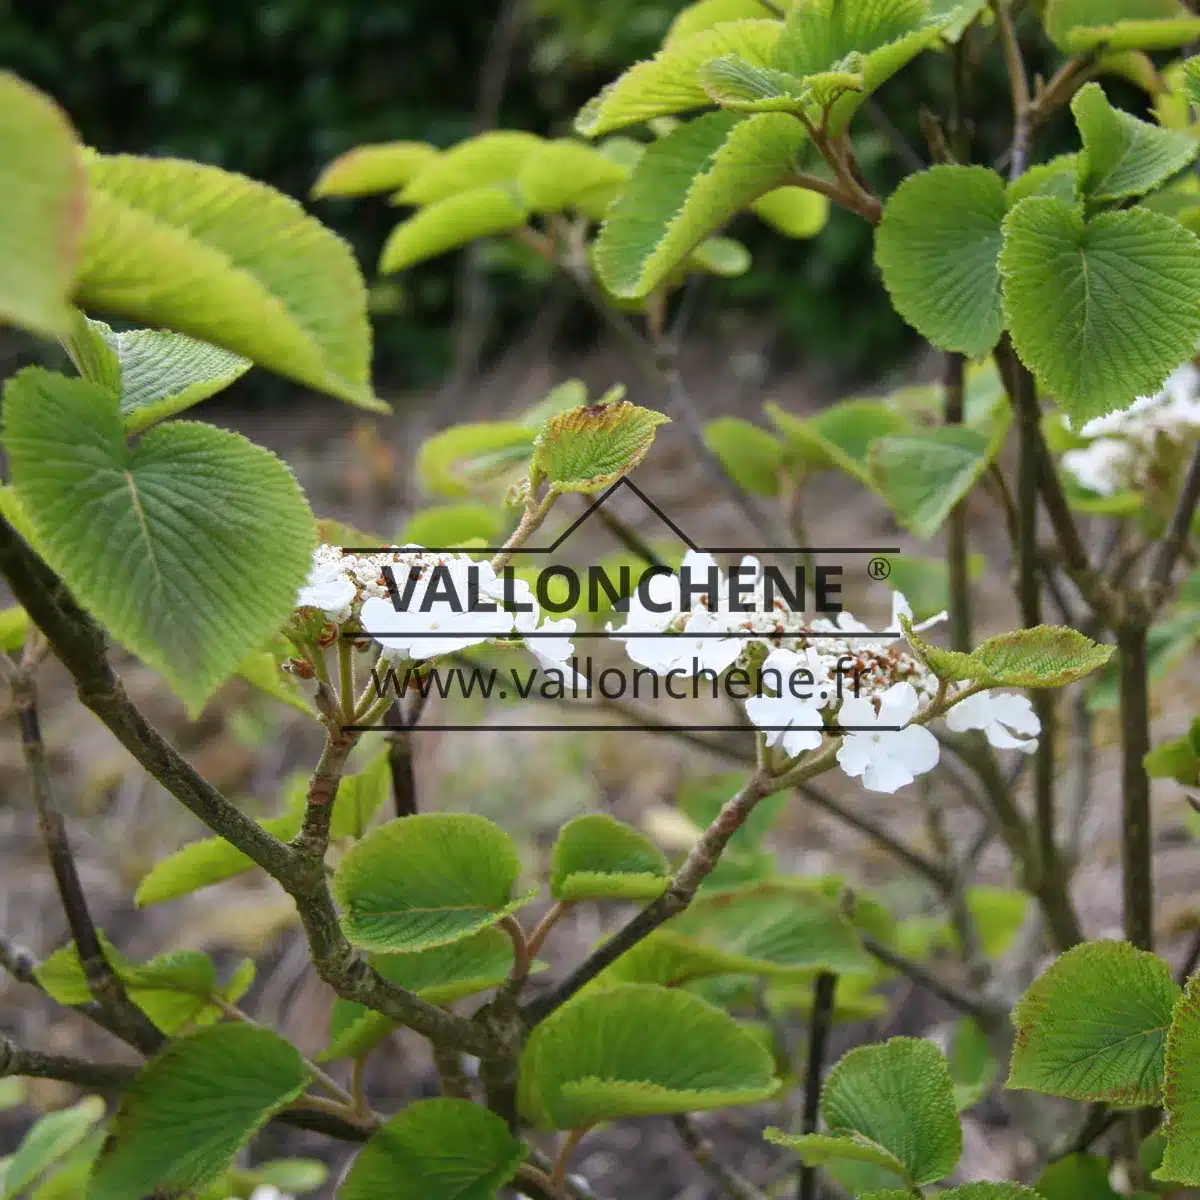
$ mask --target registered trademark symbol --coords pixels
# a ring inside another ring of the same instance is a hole
[[[891,564],[887,558],[879,557],[872,558],[868,565],[868,573],[873,580],[882,580],[888,578],[891,573]]]

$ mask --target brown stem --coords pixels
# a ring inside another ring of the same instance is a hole
[[[965,500],[955,506],[949,518],[946,555],[949,578],[949,608],[952,648],[965,653],[972,648],[970,617],[970,587],[968,565],[968,508]],[[964,418],[965,357],[957,353],[946,353],[944,364],[944,418],[947,426],[962,425]]]
[[[348,758],[360,736],[356,733],[339,730],[328,730],[325,744],[308,786],[305,811],[301,830],[291,844],[296,851],[307,858],[323,862],[328,845],[335,800]]]
[[[994,0],[993,8],[995,12],[1009,78],[1014,120],[1009,162],[1009,179],[1015,179],[1022,174],[1026,166],[1030,136],[1031,106],[1029,84],[1011,13],[1011,0]]]
[[[804,1103],[802,1119],[802,1132],[808,1134],[817,1132],[826,1046],[833,1020],[837,981],[837,975],[831,972],[823,971],[818,973],[813,985],[813,1006],[810,1021],[804,1087]],[[799,1200],[816,1200],[818,1192],[817,1167],[802,1163],[799,1173],[797,1195]]]
[[[529,942],[519,921],[514,915],[508,914],[499,922],[499,926],[511,939],[514,950],[514,958],[508,982],[515,987],[519,987],[527,978],[532,964],[532,955]]]
[[[550,1178],[551,1183],[559,1197],[566,1200],[568,1193],[566,1187],[566,1177],[570,1159],[573,1153],[589,1130],[585,1127],[568,1131],[556,1153]]]
[[[1149,781],[1143,762],[1149,750],[1149,720],[1147,638],[1146,625],[1141,621],[1128,623],[1118,631],[1118,667],[1119,677],[1122,763],[1122,805],[1123,827],[1122,854],[1125,937],[1132,945],[1151,951],[1154,945],[1152,832]]]
[[[541,948],[554,926],[571,907],[570,902],[561,900],[555,902],[547,911],[529,935],[527,941],[527,950],[531,966],[534,958]]]
[[[1188,467],[1175,510],[1156,552],[1149,572],[1148,591],[1148,603],[1152,611],[1158,608],[1166,594],[1172,572],[1188,541],[1193,520],[1200,502],[1200,444],[1194,451]]]
[[[673,1124],[685,1147],[697,1165],[717,1183],[725,1195],[734,1200],[767,1200],[766,1195],[731,1166],[722,1161],[714,1144],[705,1136],[691,1117],[682,1114],[673,1118]]]

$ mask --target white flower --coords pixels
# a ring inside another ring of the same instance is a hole
[[[1037,749],[1040,722],[1029,699],[1022,694],[986,691],[973,694],[954,705],[946,714],[946,725],[953,731],[982,730],[992,746],[1001,749],[1018,749],[1029,755]]]
[[[862,698],[846,698],[837,715],[839,725],[850,728],[837,752],[837,760],[847,775],[860,778],[868,790],[891,793],[912,782],[916,775],[931,771],[939,760],[939,746],[933,735],[925,727],[908,725],[920,705],[917,692],[910,684],[901,682],[891,686],[880,697],[878,714],[872,701]]]
[[[251,1194],[250,1200],[295,1200],[292,1196],[283,1192],[276,1187],[270,1184],[263,1184],[256,1187]]]
[[[1100,495],[1112,495],[1127,483],[1136,456],[1133,446],[1128,442],[1112,438],[1099,438],[1086,447],[1069,450],[1062,457],[1063,468],[1083,487]]]
[[[575,669],[570,661],[576,651],[569,636],[529,638],[525,643],[545,671],[561,673],[566,686],[575,688],[587,686],[587,679]],[[560,633],[568,636],[576,631],[576,622],[569,617],[558,620],[545,619],[536,630],[529,629],[523,632],[535,632],[539,634]]]
[[[320,548],[314,553],[312,566],[305,584],[298,591],[295,607],[310,607],[319,609],[333,621],[343,621],[349,618],[351,606],[357,595],[357,586],[338,561],[322,556]]]
[[[361,619],[367,633],[381,644],[385,657],[423,659],[466,648],[513,631],[514,615],[493,602],[487,594],[497,580],[490,564],[459,556],[444,562],[427,564],[410,591],[401,610],[391,600],[372,596],[363,603]],[[409,581],[404,574],[396,570],[396,583],[403,599]]]
[[[752,723],[765,732],[767,746],[781,745],[790,758],[804,751],[815,749],[822,743],[824,723],[822,708],[828,702],[833,684],[827,673],[827,666],[811,648],[803,654],[785,649],[774,650],[762,664],[761,671],[764,676],[769,672],[778,671],[781,683],[781,693],[777,696],[754,696],[745,701],[746,712]],[[808,671],[807,681],[799,675],[802,671]],[[807,699],[797,698],[796,691],[806,695]]]

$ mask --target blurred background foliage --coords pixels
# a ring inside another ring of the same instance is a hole
[[[363,142],[410,138],[446,145],[493,125],[564,135],[578,107],[623,67],[652,53],[684,0],[285,0],[0,0],[0,44],[6,64],[61,100],[88,142],[103,151],[182,155],[246,173],[303,198],[324,162]],[[843,376],[877,372],[915,343],[889,306],[870,263],[871,231],[853,216],[838,211],[816,241],[781,240],[749,218],[732,230],[752,249],[755,266],[740,279],[712,283],[700,322],[736,308],[738,321],[769,324],[777,360],[814,362]],[[429,385],[447,373],[454,359],[462,266],[450,255],[378,287],[377,377],[387,390]],[[535,265],[513,272],[511,252],[501,247],[484,259],[489,303],[483,362],[509,345],[544,300],[546,281]],[[921,102],[944,108],[954,65],[947,55],[926,55],[877,97],[883,110],[902,114],[903,135],[925,154],[917,114]],[[318,214],[353,242],[370,279],[383,239],[400,214],[380,202],[321,202]],[[880,129],[863,120],[857,154],[878,188],[887,192],[907,170]],[[978,77],[976,112],[1006,116],[1004,80]],[[564,292],[563,336],[584,340],[596,332],[591,317]]]

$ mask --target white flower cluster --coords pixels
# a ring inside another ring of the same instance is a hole
[[[1094,439],[1088,446],[1067,451],[1062,458],[1063,467],[1080,485],[1094,492],[1108,496],[1125,489],[1137,489],[1145,485],[1159,456],[1161,443],[1182,444],[1200,434],[1200,371],[1189,361],[1174,371],[1158,394],[1137,398],[1129,408],[1087,422],[1080,430],[1081,436]]]
[[[568,664],[575,651],[569,636],[577,629],[574,619],[540,619],[540,608],[528,583],[518,578],[501,579],[488,561],[477,561],[466,554],[429,552],[416,544],[365,555],[343,553],[338,546],[322,545],[315,550],[308,579],[297,595],[296,606],[317,608],[338,625],[356,618],[367,636],[380,643],[382,656],[390,660],[426,659],[515,634],[532,636],[525,643],[544,668],[564,672],[569,687],[574,671]],[[391,569],[393,583],[405,601],[399,609],[392,601],[384,569]],[[512,602],[515,612],[502,606]]]
[[[922,724],[911,724],[921,708],[937,695],[940,682],[903,641],[899,617],[913,617],[904,595],[894,593],[891,623],[886,630],[873,631],[847,612],[810,621],[768,590],[759,561],[745,558],[740,567],[739,607],[734,607],[727,582],[710,555],[690,550],[682,562],[690,580],[712,579],[713,586],[700,593],[698,602],[684,609],[681,576],[658,576],[650,581],[645,599],[635,592],[625,624],[613,632],[632,660],[661,674],[724,670],[737,663],[772,687],[777,694],[757,694],[744,701],[748,717],[767,736],[768,746],[780,746],[789,757],[820,747],[827,732],[845,731],[836,757],[843,771],[870,790],[891,793],[934,767],[939,759],[939,742]],[[982,730],[993,746],[1033,752],[1041,726],[1027,698],[1014,693],[981,692],[962,698],[945,716],[953,731]],[[944,613],[913,627],[919,631],[946,619]]]

